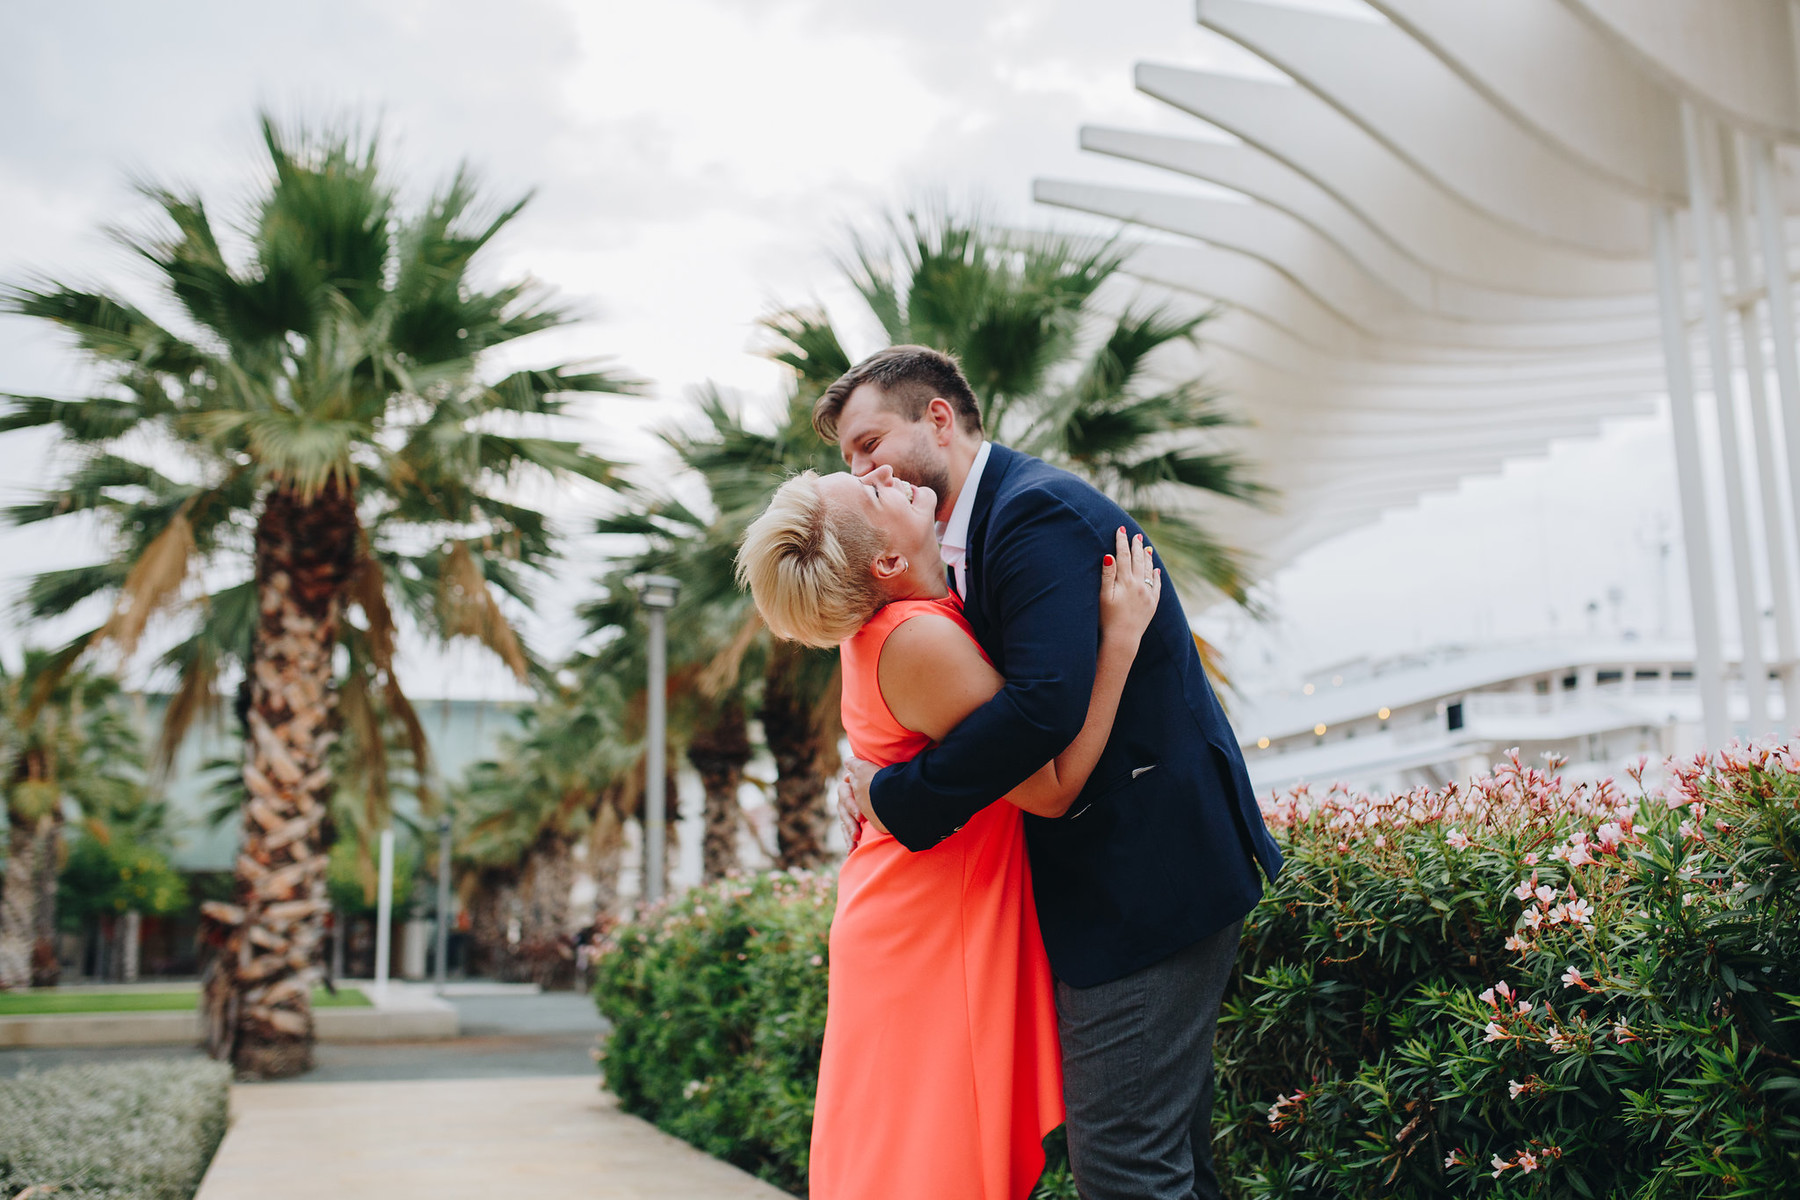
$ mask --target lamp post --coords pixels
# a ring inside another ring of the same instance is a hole
[[[435,933],[436,948],[435,975],[436,991],[440,996],[444,993],[447,980],[447,949],[450,914],[450,880],[452,819],[447,809],[438,819],[439,852],[437,887],[437,917]]]
[[[664,897],[665,793],[666,705],[665,616],[678,598],[681,581],[664,575],[637,574],[627,580],[648,615],[649,624],[646,758],[646,784],[644,806],[645,851],[644,896],[651,903]]]
[[[394,865],[394,831],[389,828],[382,831],[379,838],[376,955],[374,978],[377,1005],[385,1005],[388,984],[391,949],[392,896]]]

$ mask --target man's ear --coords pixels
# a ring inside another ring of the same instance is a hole
[[[933,440],[940,445],[948,445],[954,439],[957,427],[957,416],[954,406],[943,397],[935,397],[927,404],[926,417],[932,426]]]
[[[905,557],[896,551],[890,549],[877,556],[871,566],[871,572],[878,582],[884,585],[905,573],[909,565]]]

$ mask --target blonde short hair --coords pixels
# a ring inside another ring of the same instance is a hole
[[[765,622],[777,636],[817,647],[833,647],[856,633],[887,600],[869,569],[886,545],[884,536],[859,515],[832,507],[821,492],[818,472],[809,469],[782,484],[763,513],[749,527],[736,560],[739,585],[747,585]]]

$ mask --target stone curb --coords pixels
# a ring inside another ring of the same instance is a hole
[[[119,1045],[191,1044],[199,1039],[199,1020],[195,1012],[174,1012],[26,1015],[0,1017],[0,1048],[38,1048]],[[438,1040],[457,1037],[461,1031],[457,1012],[448,1003],[440,1007],[391,1009],[369,1008],[318,1009],[313,1012],[318,1040],[326,1042],[364,1042]]]

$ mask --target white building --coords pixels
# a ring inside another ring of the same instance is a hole
[[[1623,777],[1624,768],[1642,755],[1653,760],[1695,752],[1703,743],[1702,706],[1691,645],[1618,637],[1554,638],[1487,648],[1447,647],[1379,660],[1358,660],[1322,669],[1292,690],[1254,698],[1232,712],[1252,779],[1262,796],[1304,783],[1326,786],[1339,781],[1357,790],[1379,792],[1465,781],[1515,747],[1532,763],[1548,752],[1566,761],[1571,778]],[[1783,719],[1780,680],[1770,675],[1765,685],[1765,702]],[[1739,723],[1748,711],[1748,699],[1739,688],[1727,698]]]
[[[1705,742],[1771,731],[1784,712],[1800,714],[1800,546],[1800,372],[1792,285],[1800,204],[1800,4],[1786,0],[1375,0],[1342,15],[1247,0],[1197,0],[1197,20],[1273,68],[1259,79],[1177,63],[1140,63],[1138,89],[1195,119],[1192,138],[1092,127],[1080,131],[1084,148],[1154,167],[1183,182],[1180,191],[1102,187],[1078,181],[1038,180],[1040,201],[1150,229],[1128,269],[1178,301],[1219,306],[1199,364],[1244,416],[1241,448],[1284,498],[1277,511],[1219,510],[1211,524],[1238,545],[1257,547],[1269,572],[1332,535],[1560,439],[1594,433],[1607,418],[1670,407],[1694,635],[1690,667]],[[1782,678],[1785,707],[1759,684],[1771,668]]]

